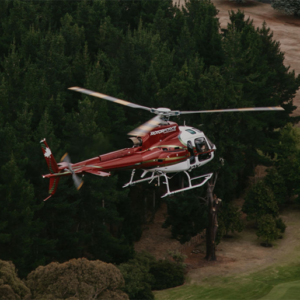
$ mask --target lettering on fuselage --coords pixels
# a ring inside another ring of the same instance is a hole
[[[150,132],[151,137],[153,135],[155,135],[163,133],[167,133],[171,132],[176,131],[176,126],[172,126],[174,127],[171,127],[155,131]]]

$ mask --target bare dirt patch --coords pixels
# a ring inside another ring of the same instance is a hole
[[[166,218],[167,214],[167,207],[166,203],[162,203],[161,207],[158,210],[155,215],[153,222],[145,225],[141,239],[135,243],[135,251],[139,252],[142,251],[146,251],[150,253],[158,259],[163,259],[166,257],[169,250],[175,250],[179,249],[181,245],[180,242],[175,239],[172,239],[171,231],[170,228],[161,228]]]
[[[230,258],[222,255],[222,250],[220,247],[217,251],[217,255],[218,257],[217,261],[209,261],[205,259],[205,241],[204,243],[193,245],[189,247],[188,247],[183,251],[182,252],[188,257],[185,259],[185,263],[187,266],[187,270],[188,272],[193,269],[206,268],[208,267],[217,268],[220,264],[225,265],[233,262],[237,260],[236,259]]]

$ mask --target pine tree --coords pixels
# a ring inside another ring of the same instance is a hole
[[[272,191],[263,181],[260,181],[254,185],[249,191],[245,197],[245,201],[242,209],[244,213],[246,213],[249,220],[257,220],[264,215],[270,215],[274,218],[278,216],[278,206]]]
[[[184,243],[205,229],[207,225],[207,210],[204,203],[200,200],[201,190],[198,189],[197,193],[193,192],[186,192],[182,194],[177,194],[177,196],[172,198],[168,199],[168,216],[166,220],[163,225],[164,228],[171,226],[172,237],[178,239],[182,243]]]
[[[38,223],[34,223],[34,213],[38,208],[35,203],[33,186],[27,180],[23,178],[23,173],[19,168],[13,155],[12,155],[9,161],[1,167],[0,174],[0,192],[2,196],[0,215],[1,213],[0,256],[2,260],[13,260],[19,270],[21,276],[23,276],[30,270],[29,266],[32,262],[31,249],[33,242],[33,235],[38,227]]]
[[[273,216],[268,214],[266,215],[262,215],[258,220],[258,225],[257,236],[262,238],[266,241],[265,246],[267,247],[272,246],[270,243],[278,238],[279,230],[277,229],[275,220]]]

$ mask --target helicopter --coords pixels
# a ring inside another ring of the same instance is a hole
[[[202,131],[196,128],[189,126],[179,126],[176,122],[169,121],[169,117],[198,113],[236,112],[257,111],[280,111],[285,110],[281,107],[267,107],[235,108],[211,110],[187,111],[172,110],[164,107],[156,108],[152,108],[140,105],[83,88],[77,87],[70,87],[69,90],[75,91],[133,108],[146,110],[156,115],[155,117],[128,133],[130,141],[132,142],[132,147],[119,150],[98,156],[87,160],[72,164],[67,153],[62,157],[61,161],[57,163],[44,137],[40,142],[45,159],[50,173],[42,176],[49,179],[49,196],[43,201],[47,200],[55,194],[60,178],[64,176],[72,176],[75,186],[79,191],[84,181],[77,175],[91,174],[102,177],[109,177],[112,171],[117,171],[129,169],[132,170],[129,182],[122,187],[132,186],[138,183],[148,181],[149,184],[156,180],[159,187],[161,179],[165,179],[162,183],[166,185],[166,192],[161,198],[177,193],[197,188],[203,185],[212,177],[213,173],[209,173],[194,177],[191,177],[189,173],[194,169],[202,166],[208,163],[214,158],[214,154],[216,147]],[[188,186],[171,191],[169,182],[174,176],[182,171],[187,177]],[[137,169],[143,171],[139,179],[135,179],[135,173]],[[175,175],[170,177],[170,173]]]

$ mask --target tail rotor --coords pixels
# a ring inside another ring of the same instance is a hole
[[[72,167],[71,159],[70,158],[68,154],[69,153],[65,153],[61,159],[61,163],[59,164],[66,163],[67,168],[69,169],[72,174],[72,178],[75,186],[78,191],[82,186],[84,182],[83,181],[74,171]]]

